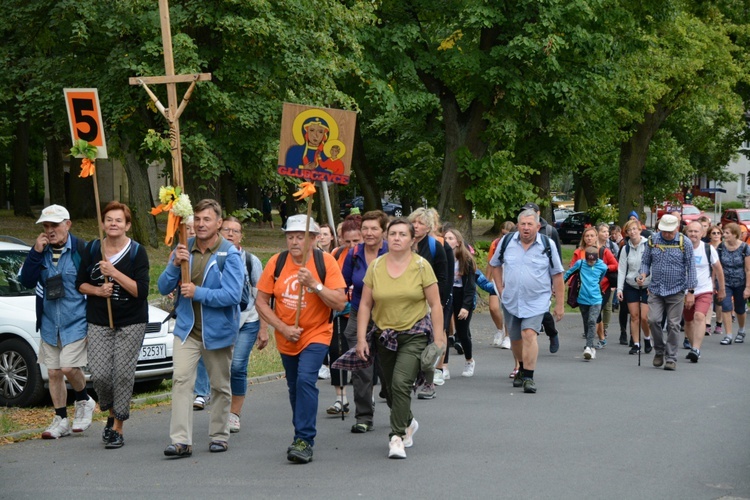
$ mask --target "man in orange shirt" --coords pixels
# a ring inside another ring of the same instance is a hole
[[[311,220],[309,224],[309,236],[305,239],[306,214],[289,217],[285,230],[288,250],[270,258],[258,283],[258,294],[256,308],[262,318],[275,328],[275,337],[285,370],[295,431],[294,441],[287,451],[287,460],[305,464],[312,461],[318,403],[317,375],[332,338],[331,310],[342,311],[346,304],[346,284],[336,261],[332,255],[321,252],[317,259],[322,258],[325,265],[325,278],[321,279],[315,264],[314,241],[319,230],[318,225]],[[294,326],[299,302],[301,306],[298,326]],[[277,261],[283,259],[283,266],[277,274]],[[268,302],[272,297],[275,303],[273,310]],[[307,262],[302,261],[307,252]]]

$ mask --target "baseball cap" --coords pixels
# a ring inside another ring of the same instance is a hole
[[[306,228],[307,220],[307,215],[303,214],[300,214],[289,217],[287,220],[286,227],[282,229],[285,232],[305,232]],[[309,233],[319,233],[320,231],[318,224],[311,218],[310,219]]]
[[[37,220],[37,224],[45,222],[59,223],[70,219],[70,215],[67,209],[59,205],[54,204],[45,208],[42,212],[41,217]]]
[[[678,218],[672,215],[666,214],[661,219],[658,225],[658,229],[661,231],[671,232],[676,230],[679,224]]]
[[[534,212],[539,212],[540,210],[539,206],[536,204],[532,202],[528,202],[530,203],[526,203],[521,209],[521,210],[525,210],[530,209],[536,211]]]

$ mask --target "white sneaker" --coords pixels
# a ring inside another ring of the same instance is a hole
[[[507,337],[504,337],[501,343],[501,349],[510,349],[511,347],[511,341],[508,335]]]
[[[434,385],[440,386],[444,385],[445,381],[444,376],[444,372],[440,369],[436,369],[435,368],[433,381]]]
[[[591,349],[591,360],[596,359],[596,354],[597,350],[595,349]]]
[[[403,440],[399,436],[393,436],[391,438],[389,444],[389,449],[388,458],[397,459],[403,459],[407,457],[405,452]]]
[[[69,436],[71,432],[68,419],[60,417],[59,415],[55,415],[54,419],[50,425],[42,434],[42,439],[57,439],[65,436]]]
[[[325,365],[321,365],[318,375],[318,379],[324,380],[326,379],[330,379],[331,375],[330,372],[329,367]]]
[[[584,350],[583,352],[583,356],[585,360],[590,360],[592,357],[592,351],[595,352],[595,350],[587,346]]]
[[[475,360],[470,360],[472,361],[467,361],[466,360],[464,369],[462,373],[463,378],[464,377],[472,377],[474,374],[475,364]]]
[[[442,370],[443,378],[445,380],[449,380],[451,377],[450,372],[448,366],[444,366]]]
[[[413,446],[413,437],[419,428],[419,424],[415,418],[412,418],[412,422],[406,430],[406,433],[403,439],[403,444],[404,448],[409,448]]]
[[[230,412],[228,420],[229,429],[230,433],[236,433],[240,431],[240,419],[239,415]]]
[[[90,397],[85,401],[75,401],[75,414],[72,427],[72,432],[82,432],[89,428],[92,422],[93,414],[96,407],[96,402]]]
[[[494,347],[500,347],[502,343],[504,335],[504,334],[503,330],[497,330],[495,334],[491,345]]]

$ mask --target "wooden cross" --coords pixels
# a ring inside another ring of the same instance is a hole
[[[170,138],[173,173],[173,185],[181,188],[184,192],[184,181],[183,177],[179,119],[188,103],[197,81],[211,81],[211,73],[175,75],[174,66],[168,0],[159,0],[159,6],[165,66],[165,76],[137,77],[129,77],[129,84],[142,86],[146,91],[162,115],[166,118],[170,125]],[[163,106],[146,84],[166,84],[168,95],[168,109]],[[178,107],[176,83],[191,83],[181,102]],[[184,262],[181,268],[182,283],[190,283],[190,275],[188,263]],[[180,243],[187,244],[187,234],[184,222],[180,224],[179,237]]]

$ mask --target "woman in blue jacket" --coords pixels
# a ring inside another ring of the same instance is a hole
[[[596,350],[594,346],[594,337],[596,333],[596,321],[601,309],[602,297],[600,283],[607,271],[607,267],[599,257],[599,250],[594,247],[587,247],[585,251],[585,260],[579,259],[574,264],[564,275],[564,282],[568,280],[574,273],[579,272],[580,288],[578,296],[578,301],[586,335],[586,346],[583,353],[584,360],[596,359]]]

